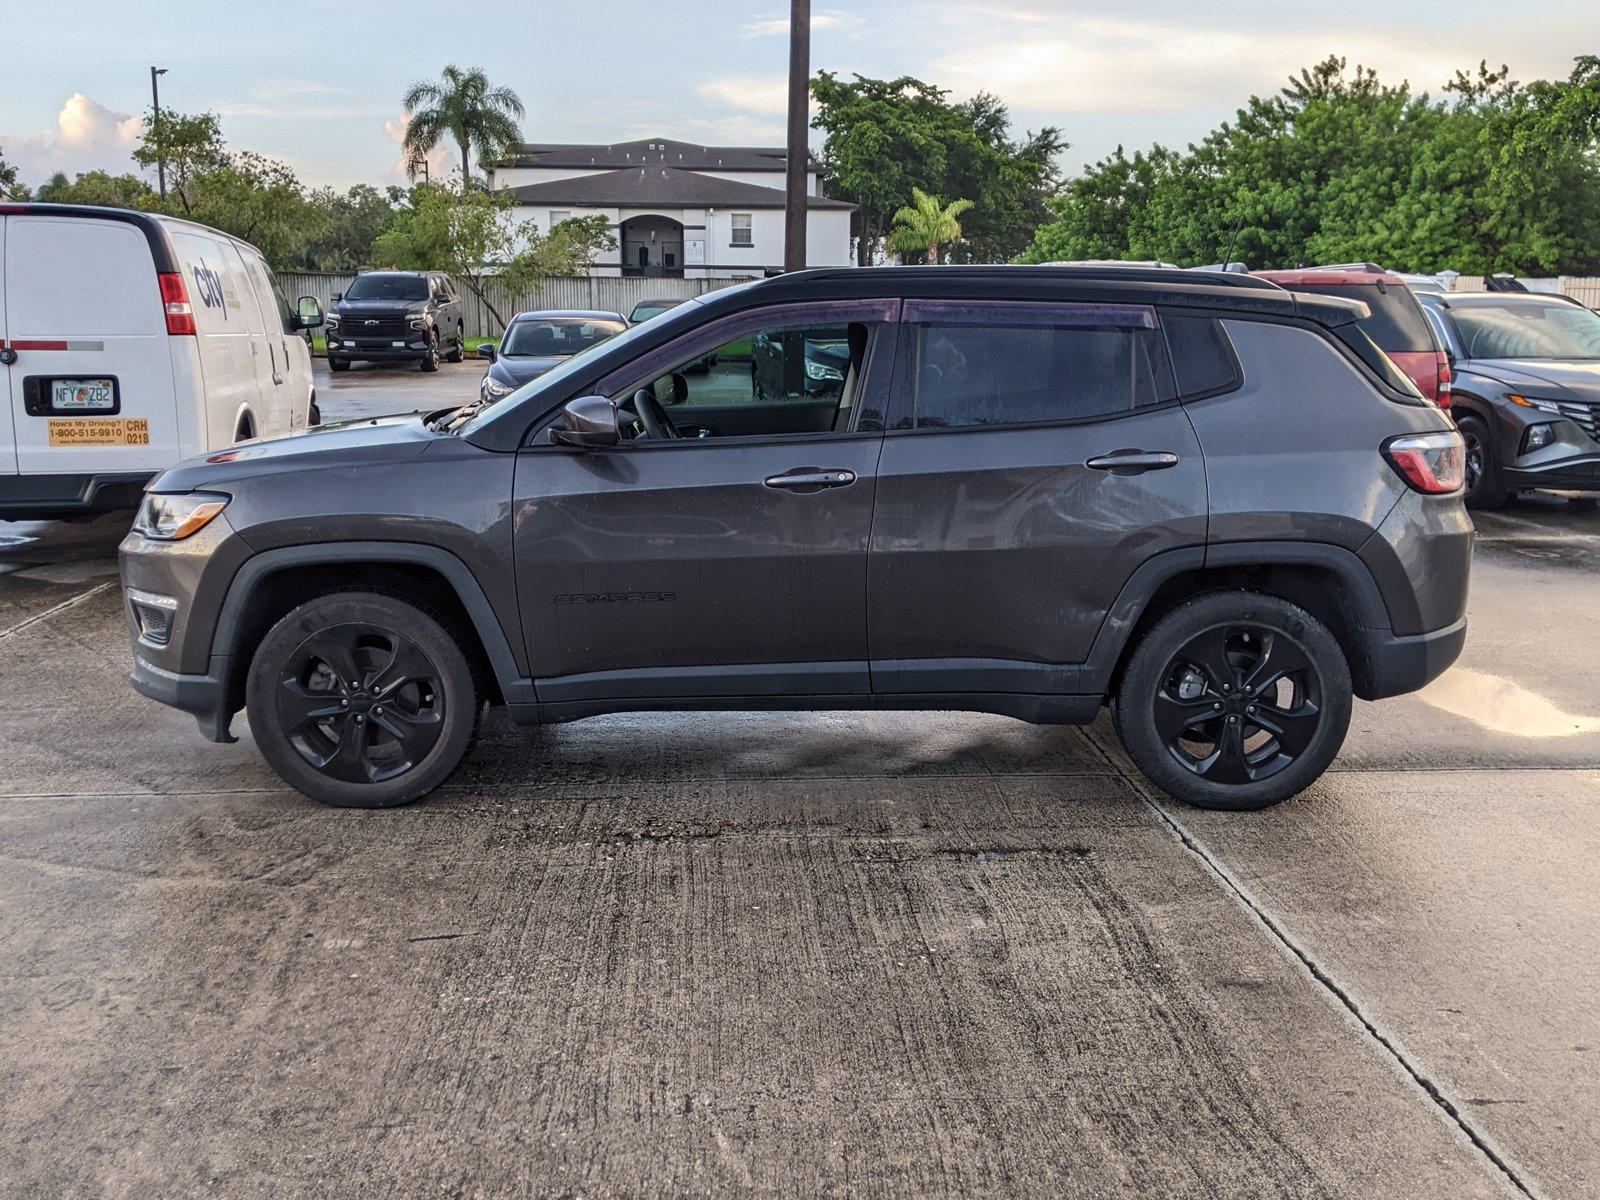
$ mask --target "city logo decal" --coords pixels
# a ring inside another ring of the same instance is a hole
[[[191,269],[200,301],[208,308],[220,308],[226,321],[228,318],[228,306],[220,274],[207,266],[203,258]]]

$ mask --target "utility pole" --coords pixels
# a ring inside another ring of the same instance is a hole
[[[160,113],[158,82],[158,77],[167,73],[167,68],[150,67],[153,109],[151,136],[156,140],[158,148],[162,146],[159,129]],[[167,195],[165,175],[164,153],[158,153],[158,177],[159,195],[163,201]]]
[[[804,270],[806,265],[807,181],[809,161],[808,141],[810,0],[791,0],[791,17],[786,164],[786,197],[784,271]]]

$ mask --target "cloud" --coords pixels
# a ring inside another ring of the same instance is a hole
[[[18,167],[21,180],[35,184],[47,181],[57,170],[70,176],[97,168],[119,173],[136,169],[129,157],[139,138],[142,128],[141,118],[109,109],[80,92],[74,92],[63,104],[57,115],[55,129],[26,134],[0,133],[0,144],[7,160]]]
[[[426,155],[429,178],[435,182],[443,181],[458,167],[457,153],[442,141]],[[402,111],[383,123],[383,133],[394,143],[403,146],[405,135],[411,119],[409,113]],[[403,183],[409,181],[405,168],[405,156],[402,151],[390,170],[390,178]]]
[[[785,130],[783,123],[743,114],[733,114],[717,117],[684,116],[671,122],[672,136],[703,145],[780,145],[784,142]],[[661,121],[635,124],[630,131],[634,136],[647,136],[660,133]]]
[[[695,92],[701,99],[748,112],[782,116],[787,110],[787,79],[730,77],[711,80],[697,87]]]
[[[839,32],[852,32],[863,24],[862,18],[854,14],[835,10],[824,10],[811,15],[811,28],[813,33],[834,31]],[[786,15],[761,19],[741,26],[745,38],[771,37],[788,37],[790,30],[790,20]]]

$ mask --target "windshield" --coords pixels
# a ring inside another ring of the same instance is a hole
[[[625,326],[617,321],[572,318],[523,320],[512,323],[503,340],[498,353],[505,356],[565,357],[579,353],[624,331]]]
[[[407,301],[428,300],[429,292],[426,279],[418,276],[374,273],[358,276],[350,285],[343,298],[350,300],[403,300]]]
[[[1502,304],[1454,305],[1448,312],[1456,327],[1464,354],[1468,358],[1547,359],[1600,359],[1600,316],[1575,304],[1508,301]]]
[[[1358,324],[1385,353],[1406,352],[1432,352],[1436,348],[1416,298],[1404,286],[1391,284],[1382,289],[1373,284],[1294,283],[1290,290],[1360,301],[1368,305],[1372,315]]]

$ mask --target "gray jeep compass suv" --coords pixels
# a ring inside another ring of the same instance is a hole
[[[396,806],[436,789],[465,755],[484,704],[504,704],[519,722],[561,722],[619,710],[967,709],[1051,723],[1087,723],[1108,703],[1129,755],[1158,787],[1191,804],[1236,810],[1267,806],[1308,787],[1344,740],[1353,695],[1373,700],[1422,687],[1461,650],[1472,534],[1460,497],[1465,460],[1460,435],[1360,331],[1361,303],[1294,294],[1250,277],[1100,266],[847,269],[803,272],[709,294],[589,349],[494,403],[329,426],[192,460],[156,477],[120,553],[138,690],[196,715],[205,736],[223,742],[242,707],[262,754],[292,786],[331,805]],[[714,353],[716,366],[690,377],[681,369]]]

